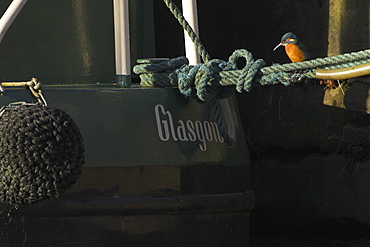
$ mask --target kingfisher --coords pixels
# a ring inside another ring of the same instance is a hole
[[[273,50],[274,51],[279,47],[281,46],[285,46],[285,51],[289,58],[292,62],[302,62],[308,60],[309,60],[310,57],[308,52],[305,46],[298,40],[297,36],[292,33],[293,32],[289,32],[285,34],[282,36],[281,41]]]

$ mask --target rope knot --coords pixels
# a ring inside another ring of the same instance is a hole
[[[221,77],[219,72],[226,70],[233,70],[237,69],[232,63],[228,62],[218,59],[213,59],[203,64],[199,64],[195,66],[187,66],[177,70],[178,83],[179,89],[183,95],[201,102],[211,101],[213,99],[218,99],[228,97],[233,94],[233,88],[229,87],[224,87],[220,85]]]

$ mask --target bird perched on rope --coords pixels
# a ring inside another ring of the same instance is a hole
[[[288,32],[282,36],[281,41],[273,50],[274,52],[278,47],[283,46],[285,46],[285,50],[287,55],[292,62],[302,62],[310,59],[310,56],[305,46],[299,40],[296,35],[295,36],[292,32]],[[333,80],[320,80],[320,84],[324,84],[326,85],[324,89],[324,90],[329,89],[335,89],[336,87],[340,87],[344,95],[344,92],[338,79],[336,82]],[[295,82],[297,81],[301,81],[305,79],[303,75],[297,78],[293,76],[291,80]]]
[[[310,57],[308,52],[305,46],[298,40],[297,36],[290,32],[289,32],[285,34],[284,34],[281,40],[281,42],[272,50],[275,51],[278,47],[283,46],[285,46],[285,51],[289,58],[292,62],[302,62],[308,60],[309,60]]]

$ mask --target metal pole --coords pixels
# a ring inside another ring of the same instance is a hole
[[[192,28],[199,38],[198,18],[197,9],[197,0],[182,0],[182,3],[183,15],[186,20]],[[186,31],[184,31],[185,45],[186,56],[189,60],[189,64],[191,65],[195,65],[199,63],[200,63],[200,57],[194,44]]]
[[[129,26],[129,15],[128,0],[113,0],[114,16],[115,43],[115,49],[116,71],[116,77],[118,85],[124,87],[131,87],[131,74],[130,51]]]
[[[0,43],[10,26],[13,22],[25,4],[26,4],[27,0],[13,0],[3,15],[0,20]]]

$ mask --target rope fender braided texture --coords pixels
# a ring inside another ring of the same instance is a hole
[[[0,201],[16,207],[23,205],[33,204],[40,201],[57,197],[64,191],[71,187],[75,182],[80,174],[84,163],[84,149],[82,137],[77,126],[71,117],[61,110],[51,107],[46,107],[40,104],[19,106],[4,112],[0,120]]]

